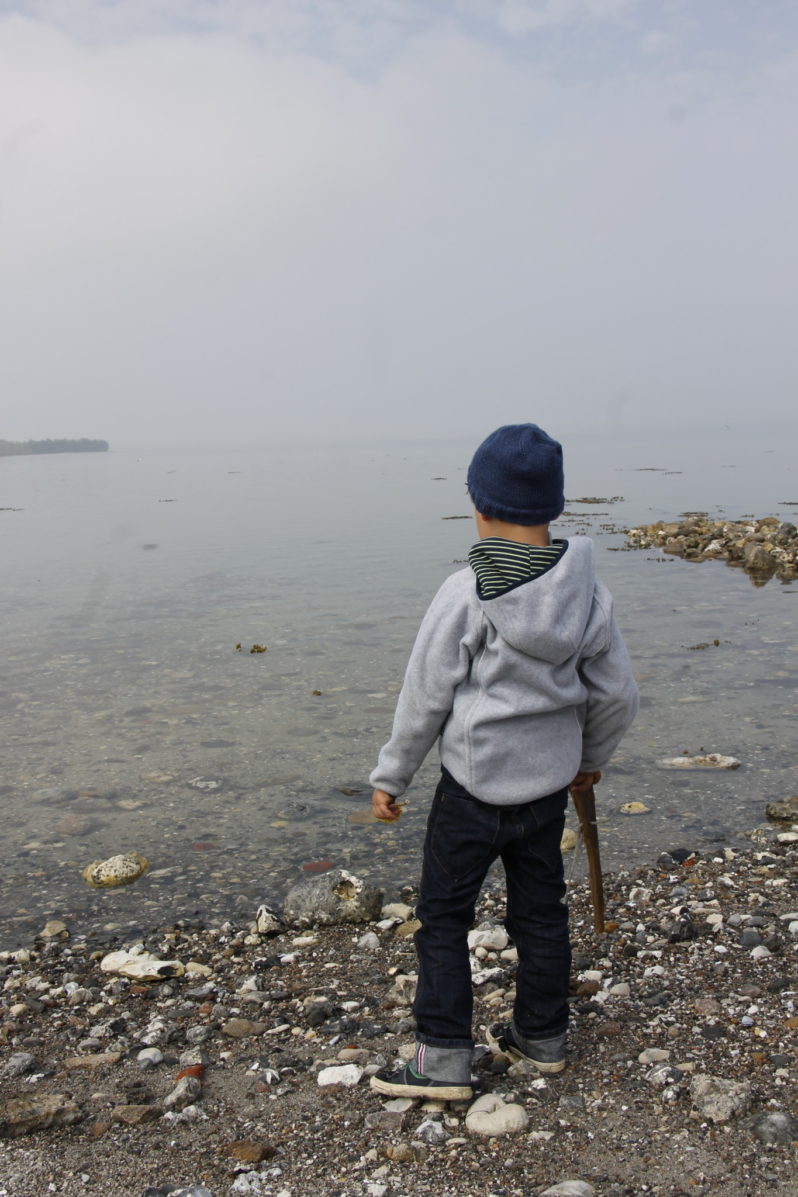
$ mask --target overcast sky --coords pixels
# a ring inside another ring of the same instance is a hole
[[[556,431],[790,420],[797,401],[798,7],[793,0],[308,0],[50,0],[0,2],[0,437],[97,436],[117,446],[178,442],[254,443],[300,436],[483,434],[498,422],[533,419]]]

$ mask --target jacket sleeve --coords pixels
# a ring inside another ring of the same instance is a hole
[[[629,655],[611,610],[608,614],[608,633],[603,648],[594,655],[586,656],[580,664],[580,674],[588,693],[584,716],[582,758],[579,771],[589,772],[602,769],[607,763],[636,716],[639,708],[639,691],[634,679]]]
[[[473,573],[466,580],[459,574],[451,575],[436,594],[422,622],[410,657],[395,713],[391,737],[379,753],[378,762],[369,779],[373,787],[381,789],[395,797],[402,795],[440,734],[451,712],[455,688],[468,676],[473,655],[480,643],[483,617],[475,601],[468,601],[474,589]]]

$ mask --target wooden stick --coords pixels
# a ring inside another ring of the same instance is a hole
[[[605,914],[605,903],[599,845],[594,789],[591,785],[587,790],[580,793],[572,792],[571,795],[578,818],[586,849],[591,897],[594,920],[594,930],[597,934],[604,932]]]

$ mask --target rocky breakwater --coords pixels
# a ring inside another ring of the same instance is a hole
[[[475,997],[474,1101],[458,1103],[381,1098],[368,1087],[373,1072],[413,1053],[412,1002],[416,979],[412,893],[386,907],[353,875],[329,873],[326,885],[304,885],[279,914],[261,906],[244,925],[181,924],[158,930],[139,944],[91,944],[53,919],[32,946],[0,957],[0,1197],[236,1197],[423,1197],[499,1195],[512,1197],[794,1197],[798,1133],[798,847],[794,841],[798,801],[792,797],[770,813],[778,822],[756,832],[749,852],[723,850],[704,857],[674,844],[652,866],[606,876],[606,930],[595,936],[587,886],[579,882],[569,893],[574,959],[568,1068],[548,1077],[498,1051],[488,1030],[511,1017],[518,957],[502,924],[506,896],[498,887],[483,893],[468,943]]]
[[[798,577],[798,530],[795,525],[772,516],[740,521],[719,521],[702,514],[689,516],[678,522],[663,522],[631,528],[626,533],[628,547],[641,549],[655,547],[690,561],[722,560],[745,571],[755,584],[762,584],[774,577],[782,581],[791,581]]]

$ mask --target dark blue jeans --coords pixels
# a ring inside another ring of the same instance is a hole
[[[568,789],[522,805],[500,807],[476,800],[443,768],[428,820],[417,916],[422,925],[414,937],[420,970],[414,1007],[417,1040],[435,1047],[473,1047],[471,1022],[473,1002],[467,935],[473,922],[476,900],[490,865],[501,856],[507,883],[506,929],[516,946],[519,958],[513,1018],[517,1029],[526,1038],[545,1039],[566,1031],[568,1017],[567,999],[571,956],[561,846]]]

